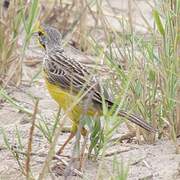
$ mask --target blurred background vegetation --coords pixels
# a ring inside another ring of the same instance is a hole
[[[25,51],[28,46],[36,21],[51,25],[58,28],[63,35],[64,42],[78,49],[87,55],[91,56],[96,60],[104,67],[108,69],[109,74],[104,82],[109,86],[108,90],[120,107],[137,113],[158,129],[158,137],[141,130],[140,131],[147,143],[154,143],[156,138],[169,137],[175,143],[178,153],[177,137],[180,136],[180,43],[180,0],[148,1],[145,2],[151,13],[149,19],[145,16],[139,6],[139,0],[128,0],[127,7],[127,13],[119,14],[117,9],[111,6],[111,1],[105,0],[46,0],[34,0],[28,1],[16,0],[6,1],[1,0],[0,9],[0,82],[1,90],[12,84],[17,86],[21,84],[22,75],[25,57]],[[112,132],[120,125],[114,116],[113,126],[104,130],[104,138],[101,133],[97,134],[96,129],[92,132],[92,136],[99,137],[95,140],[93,140],[94,144],[105,141],[101,138],[110,139]],[[134,24],[133,7],[138,8],[138,15],[144,25]],[[127,124],[130,131],[137,134],[137,129]],[[108,113],[104,109],[104,120],[108,119]],[[100,129],[100,125],[95,123],[94,126]],[[104,6],[104,2],[108,7],[108,11]],[[6,98],[1,91],[0,96]],[[92,143],[91,148],[95,148]]]

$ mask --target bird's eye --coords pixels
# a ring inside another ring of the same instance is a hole
[[[39,36],[43,36],[45,34],[41,31],[39,31],[38,34]]]

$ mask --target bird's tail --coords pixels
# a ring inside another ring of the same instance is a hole
[[[137,116],[124,111],[119,111],[118,115],[125,118],[139,126],[150,132],[156,132],[156,130],[149,124],[141,118]]]
[[[154,132],[153,133],[157,132],[157,129],[154,128],[144,120],[141,118],[135,115],[125,111],[121,110],[118,112],[118,115],[127,119],[131,122],[136,124],[137,125],[150,132]],[[112,101],[106,99],[106,103],[107,103],[109,109],[111,109],[114,104]]]

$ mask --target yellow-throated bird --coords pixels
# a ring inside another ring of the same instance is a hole
[[[98,115],[102,115],[102,98],[100,88],[100,86],[93,77],[91,72],[84,63],[78,61],[78,59],[69,58],[62,46],[62,37],[59,31],[52,27],[45,25],[40,25],[38,29],[38,38],[39,42],[44,49],[45,53],[43,64],[43,68],[45,79],[46,84],[49,92],[52,97],[59,105],[65,111],[69,108],[76,98],[75,98],[80,91],[84,92],[88,90],[88,92],[84,98],[76,105],[72,109],[68,114],[70,119],[72,120],[72,126],[71,133],[69,137],[64,144],[60,149],[57,154],[61,153],[65,146],[74,136],[76,132],[81,116],[84,112],[84,104],[88,103],[86,114],[90,116]],[[119,111],[119,116],[124,117],[130,121],[147,130],[151,132],[155,132],[154,128],[142,119],[134,115],[124,111]],[[106,97],[105,98],[105,102],[110,109],[113,105],[113,102]],[[86,134],[86,129],[83,127],[81,130],[81,134],[85,136]],[[91,99],[89,102],[86,100]]]

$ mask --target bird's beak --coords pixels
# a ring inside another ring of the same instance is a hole
[[[37,21],[34,25],[32,33],[33,36],[38,36],[38,32],[42,31],[40,32],[44,31],[43,30],[39,21]]]

